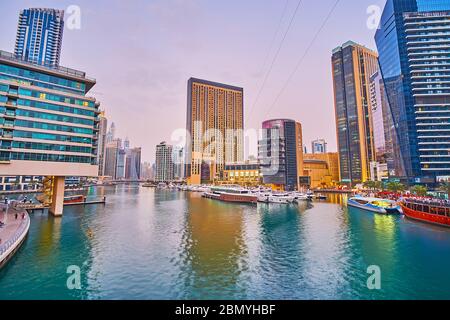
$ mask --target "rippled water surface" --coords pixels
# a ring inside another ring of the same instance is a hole
[[[107,206],[68,207],[62,220],[38,213],[31,216],[30,234],[20,251],[0,273],[0,299],[433,299],[450,299],[450,230],[411,221],[402,217],[373,215],[356,209],[347,210],[341,206],[342,199],[335,196],[328,202],[318,202],[297,206],[261,205],[257,207],[229,204],[203,199],[197,194],[146,189],[134,185],[91,189],[90,194],[107,195]],[[367,267],[375,264],[381,268],[382,290],[373,291],[367,289]],[[67,290],[67,268],[73,264],[81,268],[82,290]]]

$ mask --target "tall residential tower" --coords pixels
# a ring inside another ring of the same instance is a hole
[[[42,65],[53,67],[58,66],[60,61],[61,50],[64,27],[64,11],[55,9],[33,8],[20,11],[15,47],[15,56],[23,60]]]

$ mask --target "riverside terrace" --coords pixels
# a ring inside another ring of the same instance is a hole
[[[7,262],[14,254],[18,249],[24,240],[28,232],[30,224],[30,220],[28,214],[25,210],[16,210],[12,208],[8,208],[7,213],[6,212],[7,205],[1,203],[0,208],[0,268],[4,266]]]

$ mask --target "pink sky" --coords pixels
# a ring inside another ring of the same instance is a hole
[[[276,98],[297,63],[302,56],[336,0],[303,0],[256,105],[252,107],[299,0],[288,0],[286,12],[279,33],[274,37],[286,0],[229,0],[225,1],[207,0],[158,0],[36,1],[17,0],[0,2],[2,12],[0,50],[13,51],[19,9],[31,7],[51,7],[64,9],[71,5],[78,5],[82,10],[80,30],[65,30],[61,65],[86,71],[88,75],[96,78],[98,83],[91,93],[100,100],[108,118],[116,123],[117,133],[122,137],[128,136],[133,146],[143,146],[143,160],[153,161],[156,144],[164,140],[169,141],[173,130],[185,127],[187,81],[191,76],[242,87],[245,91],[246,128],[260,128],[262,121],[271,118],[291,118],[303,123],[304,141],[310,151],[310,141],[317,138],[326,138],[330,151],[336,151],[336,139],[330,57],[334,48],[350,39],[374,49],[374,31],[367,28],[367,8],[372,5],[383,7],[385,0],[341,0],[290,83],[274,105]],[[255,154],[256,144],[250,152]]]

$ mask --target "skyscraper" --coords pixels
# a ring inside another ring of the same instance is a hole
[[[15,56],[24,60],[34,63],[53,67],[59,65],[64,27],[64,11],[55,9],[33,8],[20,11],[15,47]]]
[[[185,161],[184,148],[179,146],[175,146],[173,149],[173,153],[174,171],[174,178],[178,180],[183,180],[185,175],[184,172],[185,167],[184,162]]]
[[[142,179],[141,178],[141,148],[130,148],[132,149],[128,149],[128,151],[126,155],[126,160],[125,179],[134,181]]]
[[[107,134],[106,138],[106,142],[108,143],[114,141],[112,140],[116,139],[115,134],[115,124],[116,123],[112,122]]]
[[[450,0],[388,0],[383,12],[379,29],[375,37],[379,53],[379,62],[391,115],[398,138],[398,156],[402,157],[404,169],[403,173],[410,183],[431,183],[441,179],[448,179],[450,175],[450,67],[450,32]]]
[[[315,154],[320,154],[327,153],[327,142],[323,139],[319,139],[312,141],[311,145],[312,147],[312,153]]]
[[[188,82],[187,123],[187,131],[190,135],[191,140],[186,149],[186,176],[190,184],[209,183],[222,172],[226,163],[239,162],[243,161],[244,153],[243,133],[244,119],[243,105],[244,101],[242,88],[199,79],[191,78]]]
[[[334,50],[332,56],[332,64],[337,132],[340,167],[340,178],[342,182],[354,185],[367,181],[370,177],[370,162],[374,161],[375,157],[370,95],[370,78],[378,69],[377,53],[351,41]]]
[[[172,155],[173,147],[165,142],[161,142],[156,148],[156,167],[155,182],[169,182],[174,180],[174,167]]]
[[[119,143],[119,148],[117,156],[117,164],[116,175],[116,179],[120,180],[125,178],[125,166],[126,156],[126,152],[121,145],[121,143]]]
[[[105,158],[105,164],[104,175],[107,176],[111,177],[113,179],[117,179],[118,156],[120,148],[120,141],[121,140],[117,139],[111,142],[107,143],[106,147]]]
[[[99,176],[104,176],[105,158],[106,147],[107,129],[107,124],[108,122],[106,117],[105,116],[104,112],[102,112],[99,117],[99,136],[98,141],[97,160],[99,167]]]
[[[278,119],[266,121],[262,124],[263,136],[259,143],[259,157],[264,184],[272,185],[273,189],[280,189],[290,191],[300,189],[300,177],[303,176],[303,152],[302,127],[300,123],[287,119]]]

